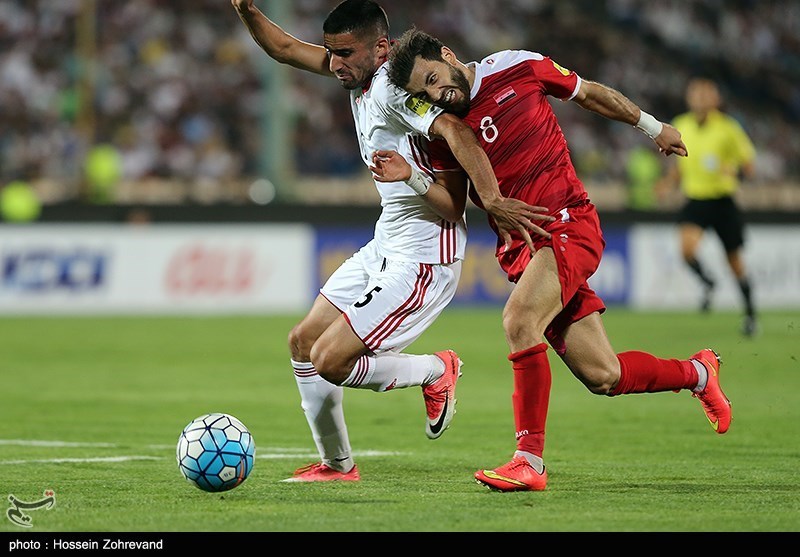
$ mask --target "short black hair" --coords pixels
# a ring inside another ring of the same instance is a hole
[[[323,23],[323,33],[334,35],[350,33],[359,38],[389,36],[389,25],[387,16],[382,7],[372,0],[344,0],[331,11]]]
[[[389,58],[390,62],[388,76],[393,84],[404,89],[410,81],[410,76],[418,56],[426,60],[437,61],[443,61],[442,52],[443,43],[438,39],[413,27],[408,30],[398,39],[394,43],[390,51]]]

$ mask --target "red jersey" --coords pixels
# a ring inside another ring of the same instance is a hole
[[[503,196],[522,200],[531,205],[547,207],[552,215],[558,215],[562,209],[582,204],[589,197],[575,171],[564,135],[547,98],[549,96],[562,100],[570,100],[577,94],[582,80],[577,74],[562,67],[543,55],[529,51],[507,50],[490,55],[478,63],[472,63],[476,74],[472,89],[470,110],[463,120],[473,129],[490,160]],[[431,142],[431,152],[435,170],[452,170],[460,166],[448,150],[445,142]],[[470,197],[479,208],[483,207],[475,191],[471,189]]]

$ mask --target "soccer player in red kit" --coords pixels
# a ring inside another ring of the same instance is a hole
[[[533,252],[518,235],[506,243],[498,236],[497,260],[515,286],[504,308],[503,323],[514,375],[513,405],[517,447],[512,459],[501,467],[476,471],[475,478],[480,483],[499,491],[545,490],[547,474],[543,459],[551,377],[545,339],[590,392],[606,396],[688,390],[698,399],[714,431],[721,434],[730,428],[731,407],[719,384],[720,358],[714,350],[702,349],[688,359],[663,359],[642,351],[614,353],[600,317],[606,306],[586,282],[598,268],[605,244],[598,215],[573,167],[566,140],[546,97],[569,100],[604,117],[634,125],[652,138],[663,155],[688,156],[678,130],[655,119],[619,92],[598,83],[581,79],[576,73],[535,52],[505,50],[477,62],[463,64],[438,39],[412,28],[395,43],[390,54],[390,80],[416,97],[457,114],[476,132],[497,176],[502,195],[547,208],[557,220],[544,226],[550,237],[536,237]],[[393,151],[377,151],[373,158],[372,172],[381,179],[401,179],[411,173],[410,166]],[[453,157],[434,143],[431,147],[439,182],[464,177]],[[481,207],[483,192],[473,186],[470,196]]]

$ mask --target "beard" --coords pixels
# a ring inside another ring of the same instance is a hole
[[[444,108],[446,108],[457,116],[462,117],[466,115],[470,108],[470,87],[467,78],[462,71],[452,65],[450,71],[451,77],[454,82],[456,88],[461,94],[461,98],[457,101]]]

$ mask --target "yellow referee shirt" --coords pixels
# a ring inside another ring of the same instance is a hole
[[[681,114],[673,120],[673,126],[679,130],[689,153],[689,157],[678,157],[677,162],[681,178],[681,187],[687,198],[698,200],[715,199],[732,195],[739,186],[738,174],[742,165],[752,161],[755,156],[755,149],[751,141],[739,123],[732,117],[719,111],[711,111],[704,124],[700,125],[692,113]]]

